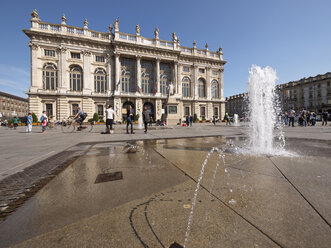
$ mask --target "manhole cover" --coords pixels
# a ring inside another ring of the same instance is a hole
[[[171,244],[169,248],[182,248],[184,247],[178,244],[179,243],[173,242],[175,243]]]
[[[123,179],[123,176],[122,171],[118,171],[118,172],[107,173],[99,174],[96,179],[95,184],[100,183],[112,181],[119,180]]]

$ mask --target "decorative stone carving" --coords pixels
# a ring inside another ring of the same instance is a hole
[[[173,42],[179,42],[179,40],[175,32],[172,33]]]
[[[67,49],[68,48],[64,47],[61,46],[57,48],[57,51],[63,53],[63,54],[66,53]]]
[[[205,46],[206,50],[208,50],[208,44],[207,42]]]
[[[34,19],[39,20],[39,16],[36,9],[35,8],[31,14],[33,20]]]
[[[154,32],[155,38],[155,39],[159,39],[159,31],[158,27],[156,27]]]
[[[61,18],[62,22],[61,23],[62,25],[66,25],[66,18],[64,13]]]
[[[193,48],[196,48],[196,41],[194,39],[193,44]]]
[[[85,17],[84,24],[84,28],[86,28],[87,30],[88,26],[88,22],[86,18]]]
[[[37,46],[37,44],[30,41],[29,43],[29,47],[33,50],[38,50],[39,46],[38,44]]]
[[[119,16],[116,20],[115,18],[114,27],[115,31],[119,31]]]
[[[87,50],[84,50],[83,53],[84,56],[91,56],[91,52]]]
[[[109,32],[112,33],[113,28],[111,23],[109,26]]]
[[[169,96],[172,95],[174,95],[174,88],[175,88],[173,84],[170,84],[168,87]]]
[[[140,27],[138,23],[136,26],[136,35],[140,35]]]

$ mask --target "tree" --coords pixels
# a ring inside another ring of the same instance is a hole
[[[33,123],[37,123],[38,121],[38,119],[35,113],[32,113],[32,115]]]
[[[99,117],[97,113],[94,113],[93,118],[94,121],[97,122],[99,121]]]

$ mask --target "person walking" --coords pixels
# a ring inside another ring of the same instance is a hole
[[[13,120],[13,125],[15,130],[16,129],[18,125],[18,120],[19,120],[16,115]]]
[[[48,118],[46,114],[46,111],[43,111],[42,114],[41,119],[40,117],[42,129],[42,133],[45,133],[48,120]]]
[[[193,116],[188,117],[190,118],[190,127],[194,126],[193,125]]]
[[[31,112],[29,112],[27,118],[27,127],[26,131],[27,133],[31,133],[32,131],[32,116]]]
[[[186,120],[185,123],[186,121],[186,126],[189,127],[190,123],[190,117],[188,116],[186,116]]]
[[[133,129],[133,125],[132,121],[134,117],[134,110],[130,104],[129,107],[127,109],[127,118],[126,133],[129,134],[128,128],[130,123],[131,126],[131,134],[134,134]]]
[[[229,117],[228,112],[226,112],[224,118],[225,123],[226,121],[226,125],[231,125]]]
[[[289,125],[290,127],[292,122],[292,127],[294,127],[295,112],[293,109],[294,108],[291,108],[288,113],[289,119]]]
[[[327,126],[328,112],[325,110],[322,114],[322,127],[323,125]]]
[[[112,127],[114,119],[114,111],[111,105],[108,105],[108,108],[106,110],[106,129],[107,129],[106,133],[108,134],[113,133]]]
[[[216,119],[214,115],[212,121],[215,127],[216,124]]]
[[[145,106],[143,113],[142,112],[143,116],[144,127],[145,127],[144,133],[147,133],[147,128],[150,121],[150,116],[148,111],[146,107]]]

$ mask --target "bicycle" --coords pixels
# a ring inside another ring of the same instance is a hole
[[[81,128],[80,125],[76,120],[71,117],[70,116],[67,120],[63,120],[61,124],[61,129],[63,133],[71,133],[75,131],[80,132],[91,132],[93,128],[93,124],[92,122],[84,123],[83,121]]]

